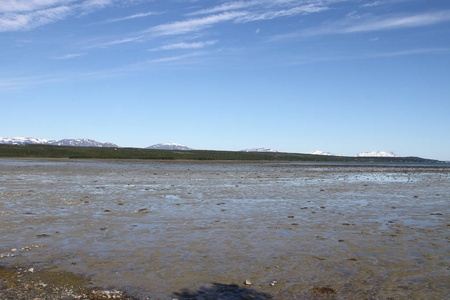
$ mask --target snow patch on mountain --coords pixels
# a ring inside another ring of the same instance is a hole
[[[335,156],[335,155],[329,152],[325,152],[320,150],[315,150],[317,151],[310,152],[307,154],[318,155],[324,155],[331,156]]]
[[[156,144],[148,147],[145,149],[149,149],[168,150],[184,150],[182,151],[189,150],[194,150],[194,149],[187,146],[175,143],[159,143],[161,144]]]
[[[0,137],[0,144],[8,144],[17,145],[36,144],[49,144],[55,142],[55,140],[43,139],[28,137]]]
[[[252,149],[246,149],[240,151],[242,152],[279,152],[279,151],[268,148],[250,148]]]
[[[374,151],[370,152],[364,152],[357,154],[357,157],[402,157],[398,155],[393,153],[394,152],[377,151]]]

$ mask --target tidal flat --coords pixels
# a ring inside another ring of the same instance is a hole
[[[444,299],[449,297],[450,260],[449,243],[450,219],[450,168],[442,166],[378,165],[330,165],[238,162],[79,160],[0,159],[0,299],[13,299],[196,299]]]

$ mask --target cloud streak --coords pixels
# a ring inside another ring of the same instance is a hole
[[[2,0],[0,3],[0,32],[17,31],[29,30],[52,23],[65,19],[70,16],[86,14],[113,4],[115,0],[34,0]]]
[[[153,12],[149,12],[145,13],[141,13],[135,14],[128,16],[120,18],[111,19],[103,21],[102,23],[109,23],[125,21],[134,19],[146,17],[151,15],[155,15],[157,13]]]
[[[62,56],[56,57],[54,57],[54,59],[59,60],[64,60],[71,59],[85,55],[82,53],[73,53],[71,54],[67,54]]]
[[[200,18],[189,19],[184,21],[180,21],[166,24],[158,25],[148,29],[147,31],[157,36],[171,35],[175,35],[184,34],[197,31],[207,28],[215,24],[220,23],[226,21],[235,20],[236,18],[244,16],[247,13],[241,12],[228,12]]]
[[[193,42],[189,43],[183,42],[174,43],[155,48],[149,50],[152,51],[167,50],[188,49],[198,49],[203,48],[207,46],[211,46],[217,43],[219,41],[215,40],[214,40],[209,41]]]
[[[450,21],[450,10],[442,11],[430,13],[419,14],[407,16],[399,16],[376,18],[371,19],[364,22],[343,28],[341,30],[342,33],[348,33],[359,32],[372,31],[387,30],[404,28],[425,26]]]
[[[354,17],[353,15],[343,20],[328,23],[322,26],[315,27],[292,33],[283,34],[272,37],[271,41],[287,40],[287,39],[311,37],[315,36],[337,34],[346,34],[367,32],[395,30],[409,28],[428,26],[446,22],[450,22],[450,10],[445,10],[443,11],[431,12],[411,15],[363,16]]]

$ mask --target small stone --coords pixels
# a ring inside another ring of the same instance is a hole
[[[294,218],[294,216],[288,216],[288,218]]]
[[[28,272],[33,273],[34,272],[34,268],[30,268],[29,267]]]
[[[274,280],[274,282],[273,280],[270,284],[270,286],[275,286],[278,282]]]
[[[49,237],[52,235],[44,234],[40,234],[35,236],[38,238],[42,238]]]
[[[14,253],[18,250],[15,248],[11,248],[13,249],[10,249],[12,253]]]
[[[252,284],[249,280],[245,280],[244,284],[247,285],[251,285]]]

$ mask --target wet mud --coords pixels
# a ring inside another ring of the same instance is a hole
[[[269,163],[49,160],[21,160],[1,159],[0,164],[0,299],[101,299],[105,297],[120,299],[445,299],[450,293],[448,281],[450,273],[449,245],[450,211],[450,169],[445,167],[313,165]]]

